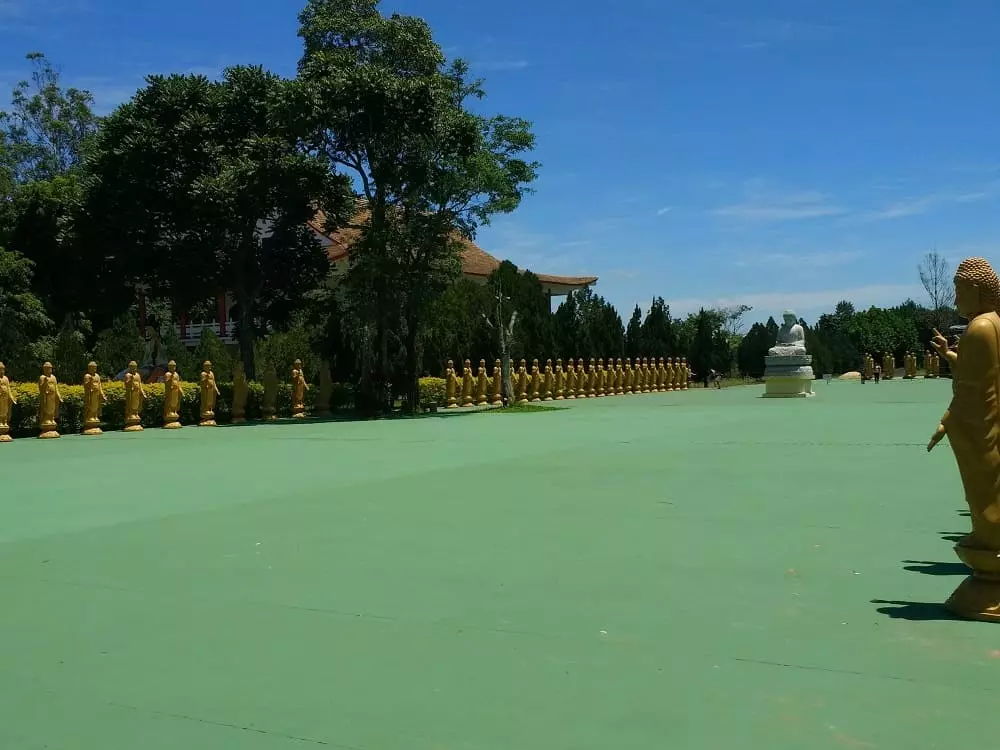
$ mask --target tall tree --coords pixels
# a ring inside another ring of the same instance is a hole
[[[649,356],[660,357],[672,356],[677,353],[677,343],[669,308],[662,297],[657,297],[653,299],[641,328],[641,334],[644,349],[648,352]]]
[[[15,378],[28,376],[28,346],[53,325],[40,301],[33,293],[31,287],[32,263],[19,253],[0,248],[0,361],[4,361],[10,371],[9,375]]]
[[[480,82],[468,79],[468,66],[460,60],[448,65],[425,20],[400,15],[382,16],[376,0],[310,0],[299,17],[304,53],[298,68],[307,101],[312,103],[310,148],[325,157],[332,168],[347,170],[358,182],[366,205],[359,225],[363,236],[353,249],[347,285],[356,306],[365,308],[361,318],[370,326],[376,365],[364,387],[378,409],[391,406],[391,340],[400,341],[405,349],[408,390],[415,394],[416,350],[428,308],[455,278],[459,248],[454,231],[470,239],[491,214],[514,210],[538,166],[521,158],[535,143],[527,123],[517,118],[484,118],[468,111],[466,101],[484,96]]]
[[[241,355],[248,377],[255,377],[254,342],[259,330],[284,323],[301,302],[304,292],[316,286],[330,271],[330,263],[307,223],[322,208],[330,230],[343,222],[352,208],[346,179],[330,174],[326,160],[299,150],[305,113],[290,83],[258,67],[228,68],[219,82],[192,75],[151,76],[134,98],[107,118],[89,158],[80,231],[94,244],[102,243],[122,261],[126,273],[149,284],[155,295],[171,296],[182,307],[203,300],[225,287],[235,294]]]
[[[633,311],[625,332],[625,342],[626,356],[632,359],[641,358],[644,354],[645,346],[642,329],[643,318],[641,308],[636,304]]]
[[[918,274],[930,301],[932,316],[939,326],[944,326],[946,321],[950,316],[950,310],[954,305],[954,284],[948,262],[938,251],[934,250],[925,254],[918,267]]]
[[[50,179],[69,172],[81,163],[86,145],[99,128],[100,118],[93,113],[93,95],[87,91],[61,85],[59,74],[42,52],[34,52],[25,56],[33,68],[30,80],[21,80],[13,90],[11,111],[0,112],[0,140],[6,141],[14,182],[21,183]]]

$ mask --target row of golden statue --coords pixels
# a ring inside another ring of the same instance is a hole
[[[928,379],[938,378],[940,374],[940,356],[927,350],[924,359],[925,372],[924,377]],[[904,356],[903,366],[904,372],[903,379],[917,379],[918,361],[917,356],[912,352],[907,352]],[[896,367],[896,361],[894,355],[887,353],[882,355],[881,368],[881,379],[893,379]],[[871,355],[866,353],[864,357],[864,377],[869,380],[874,379],[875,361]]]
[[[567,361],[565,368],[561,359],[557,359],[554,366],[550,358],[542,369],[538,359],[534,359],[529,371],[526,359],[521,359],[517,371],[511,373],[516,404],[643,393],[688,390],[691,371],[685,358],[652,358],[637,358],[634,366],[631,359],[607,359],[591,359],[586,369],[583,359]],[[495,361],[492,378],[488,377],[485,359],[480,361],[477,375],[473,374],[471,361],[466,359],[460,379],[452,360],[448,361],[446,372],[446,392],[447,408],[502,405],[502,365],[499,359]]]
[[[38,383],[39,398],[37,419],[40,439],[60,438],[57,421],[63,398],[51,363],[45,362]],[[108,401],[96,363],[90,362],[83,379],[84,401],[83,435],[101,435],[101,410]],[[137,362],[131,360],[124,378],[125,432],[139,432],[143,430],[141,415],[146,396]],[[182,379],[172,359],[164,376],[163,429],[177,429],[182,427],[179,413],[183,394]],[[211,361],[204,361],[199,379],[200,399],[200,427],[216,426],[215,411],[220,394]],[[10,442],[10,419],[12,407],[18,403],[5,372],[5,366],[0,361],[0,442]],[[236,363],[233,382],[232,423],[244,423],[249,389],[242,363]],[[301,360],[296,359],[291,372],[292,398],[292,418],[306,417],[305,392],[311,388],[305,378]],[[265,421],[276,421],[279,381],[274,367],[268,367],[264,372],[262,414]],[[328,366],[321,369],[319,394],[315,406],[319,417],[329,416],[333,385]]]

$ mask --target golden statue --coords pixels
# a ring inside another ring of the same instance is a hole
[[[291,373],[292,391],[292,403],[291,414],[292,418],[304,418],[306,415],[305,394],[310,388],[306,381],[304,374],[302,359],[295,359]]]
[[[624,369],[624,385],[623,389],[625,394],[630,394],[634,391],[632,389],[633,383],[633,373],[631,361],[631,358],[626,358]]]
[[[491,405],[498,406],[502,405],[503,401],[503,381],[502,364],[500,359],[496,359],[493,372],[492,385]]]
[[[530,383],[530,402],[540,402],[541,398],[542,378],[538,360],[534,359],[532,363]]]
[[[932,344],[940,355],[948,360],[953,374],[952,400],[927,446],[929,452],[947,434],[957,463],[971,517],[972,531],[955,545],[956,554],[972,571],[951,596],[946,606],[957,615],[972,619],[1000,622],[1000,315],[1000,280],[986,259],[975,257],[961,261],[955,273],[955,303],[959,313],[969,324],[956,351],[949,348],[948,340],[935,329]]]
[[[6,375],[5,365],[0,361],[0,442],[11,442],[12,438],[10,435],[10,422],[12,406],[17,404],[17,400],[13,392],[10,381]]]
[[[200,374],[200,416],[199,427],[216,426],[215,413],[216,400],[220,394],[215,377],[212,363],[207,360],[203,363],[203,368]]]
[[[595,397],[603,397],[605,394],[605,368],[603,358],[598,358],[596,366],[594,384],[594,389]]]
[[[124,379],[125,423],[124,432],[138,432],[143,430],[142,423],[142,411],[146,396],[143,386],[141,375],[138,371],[138,363],[134,359],[128,363],[128,367]]]
[[[45,439],[60,438],[57,426],[58,413],[59,405],[63,402],[53,370],[52,363],[44,362],[38,383],[39,395],[38,418],[40,434],[38,438]]]
[[[576,373],[574,364],[574,360],[571,358],[567,360],[565,398],[568,399],[576,399]]]
[[[549,402],[554,401],[554,377],[553,364],[551,359],[547,359],[544,372],[542,393],[544,401]]]
[[[686,357],[682,357],[681,364],[681,390],[688,390],[691,371],[687,362]]]
[[[164,390],[163,429],[178,429],[182,427],[180,420],[179,413],[183,392],[180,384],[182,375],[176,371],[176,364],[175,360],[169,360],[167,367],[167,371],[164,375]]]
[[[934,378],[938,378],[940,375],[940,356],[937,354],[933,354],[932,357],[933,364]]]
[[[319,376],[319,387],[318,396],[314,405],[316,416],[320,418],[327,418],[331,417],[331,404],[333,392],[333,380],[330,371],[330,367],[328,362],[324,360],[321,364]]]
[[[273,364],[268,364],[265,369],[263,384],[263,394],[262,415],[265,421],[277,421],[277,400],[279,383],[276,369]]]
[[[681,364],[680,359],[675,363],[672,358],[668,358],[666,366],[667,372],[667,390],[672,391],[680,390],[681,374]]]
[[[97,366],[96,362],[90,362],[83,380],[84,398],[84,426],[83,435],[102,435],[100,414],[102,406],[109,401],[103,389],[102,380],[97,371]]]
[[[249,393],[249,385],[246,378],[243,362],[240,360],[234,364],[232,406],[232,418],[231,420],[233,424],[241,424],[246,422],[246,405]]]
[[[561,358],[556,360],[554,376],[555,400],[565,400],[565,374]]]
[[[446,402],[449,409],[458,407],[457,393],[458,389],[458,382],[453,360],[448,359],[445,376],[446,384]]]
[[[489,402],[488,394],[489,382],[487,373],[485,360],[481,359],[479,363],[477,378],[477,397],[476,402],[478,406],[486,406]]]
[[[529,403],[530,376],[527,369],[527,364],[525,359],[521,359],[519,364],[518,377],[518,403],[523,404]]]
[[[470,359],[465,359],[463,363],[461,407],[470,407],[474,405],[474,398],[473,391],[474,389],[472,368]]]
[[[619,356],[616,361],[615,371],[616,369],[615,386],[616,395],[624,395],[624,369],[622,360]]]
[[[597,394],[597,379],[598,375],[596,367],[596,359],[591,358],[588,366],[587,375],[587,398],[595,398]]]
[[[587,375],[583,358],[577,358],[577,368],[576,372],[577,378],[577,398],[587,398],[590,391],[590,380]]]

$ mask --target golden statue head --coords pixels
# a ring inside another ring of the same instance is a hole
[[[500,359],[496,359],[495,362],[495,368],[502,368],[502,364]]]
[[[971,257],[962,261],[956,270],[954,278],[956,298],[956,306],[963,317],[970,319],[984,313],[997,311],[1000,307],[1000,280],[988,261],[981,257]]]
[[[138,368],[138,364],[135,360],[131,360],[128,364],[128,370],[134,374]]]
[[[561,367],[562,365],[562,359],[560,358],[556,360],[556,365],[557,367]]]
[[[546,365],[547,367],[551,367],[553,363],[551,358],[546,360]]]
[[[293,364],[296,369],[301,369],[302,367],[302,360],[298,358],[296,358]]]
[[[167,367],[170,372],[175,372],[176,370],[176,362],[172,359],[168,362]]]
[[[481,359],[479,363],[479,366],[480,370],[485,370],[486,364],[486,363],[485,359]]]
[[[205,360],[207,361],[204,361],[202,366],[204,371],[209,372],[211,372],[213,367],[211,361]]]
[[[96,362],[90,361],[87,366],[88,374],[93,375],[97,373],[97,366]]]
[[[47,376],[52,374],[53,369],[53,365],[49,362],[45,362],[42,367],[43,374]]]

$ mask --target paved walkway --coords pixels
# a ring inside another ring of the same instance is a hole
[[[328,747],[364,750],[699,750],[952,749],[957,739],[972,746],[992,747],[1000,669],[1000,627],[948,620],[938,607],[962,575],[947,537],[967,530],[957,472],[947,442],[928,457],[923,449],[950,394],[950,381],[818,384],[812,401],[762,401],[757,387],[591,400],[553,414],[491,414],[385,422],[278,425],[16,442],[0,449],[0,747],[16,750],[208,750]]]

